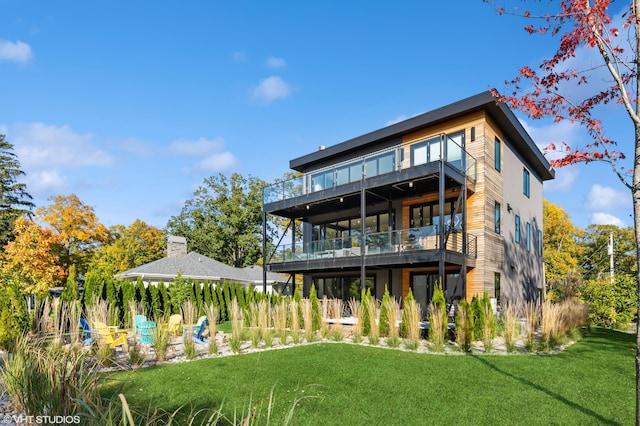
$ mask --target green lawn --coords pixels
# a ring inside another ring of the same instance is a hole
[[[429,355],[365,346],[324,343],[244,355],[195,361],[115,374],[105,383],[104,390],[107,395],[119,389],[124,392],[130,402],[144,407],[150,404],[171,411],[182,405],[214,409],[224,402],[224,412],[231,418],[234,409],[245,411],[251,395],[259,413],[265,414],[270,391],[274,386],[273,424],[279,424],[296,399],[303,397],[295,407],[293,424],[314,425],[336,424],[351,425],[547,425],[634,424],[635,384],[634,368],[635,336],[610,330],[597,329],[561,354],[500,356],[470,355]]]

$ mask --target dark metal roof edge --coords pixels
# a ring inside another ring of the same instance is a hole
[[[485,110],[500,122],[498,115],[502,115],[515,132],[509,132],[509,129],[503,129],[507,134],[520,140],[524,145],[517,140],[510,141],[524,149],[525,155],[537,173],[545,180],[553,179],[555,174],[550,168],[549,164],[517,118],[506,104],[502,103],[498,104],[492,92],[488,90],[453,103],[385,127],[291,160],[290,161],[290,169],[302,171],[314,163],[325,161],[332,157],[341,155],[350,151],[356,151],[373,142],[382,141],[408,134],[466,114],[481,110]]]

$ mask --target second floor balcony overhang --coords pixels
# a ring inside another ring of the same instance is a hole
[[[476,174],[476,160],[463,149],[457,142],[444,135],[410,144],[402,144],[334,165],[307,173],[292,179],[276,183],[265,188],[263,194],[263,207],[266,213],[292,218],[308,216],[318,211],[329,211],[358,206],[361,202],[359,195],[364,190],[369,195],[384,200],[393,200],[438,191],[440,187],[440,178],[444,179],[445,190],[466,185],[472,192]]]

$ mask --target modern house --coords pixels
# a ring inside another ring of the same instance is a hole
[[[369,288],[375,297],[381,298],[386,286],[396,298],[405,297],[411,287],[416,299],[424,308],[431,299],[435,284],[442,282],[448,303],[486,293],[497,302],[539,300],[543,296],[544,280],[542,250],[543,182],[555,178],[549,164],[513,113],[504,103],[500,105],[488,91],[335,145],[326,147],[290,161],[290,168],[300,173],[299,177],[267,187],[264,191],[263,214],[290,219],[290,226],[273,251],[265,249],[264,270],[303,277],[305,295],[313,283],[320,297],[358,298],[362,289]]]
[[[243,268],[238,268],[230,266],[195,252],[187,252],[187,243],[185,237],[169,236],[167,244],[167,257],[157,260],[117,274],[117,278],[135,281],[139,278],[146,284],[150,283],[155,284],[159,282],[169,283],[174,281],[179,273],[184,279],[200,282],[210,281],[214,283],[221,283],[225,281],[237,282],[248,288],[252,287],[257,291],[264,291],[268,293],[280,291],[287,288],[287,276],[276,273],[269,273],[265,283],[262,268],[254,265]]]

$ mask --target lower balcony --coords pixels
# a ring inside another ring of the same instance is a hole
[[[366,264],[389,265],[420,262],[437,261],[439,252],[443,250],[451,255],[454,261],[461,262],[463,258],[470,258],[475,259],[477,251],[476,237],[466,233],[466,244],[464,244],[463,233],[458,230],[450,232],[445,238],[445,245],[441,245],[438,225],[374,233],[368,233],[363,236],[359,235],[294,244],[280,245],[267,262],[274,271],[313,269],[313,267],[325,267],[331,264],[337,267],[352,267],[360,265],[364,256]]]

